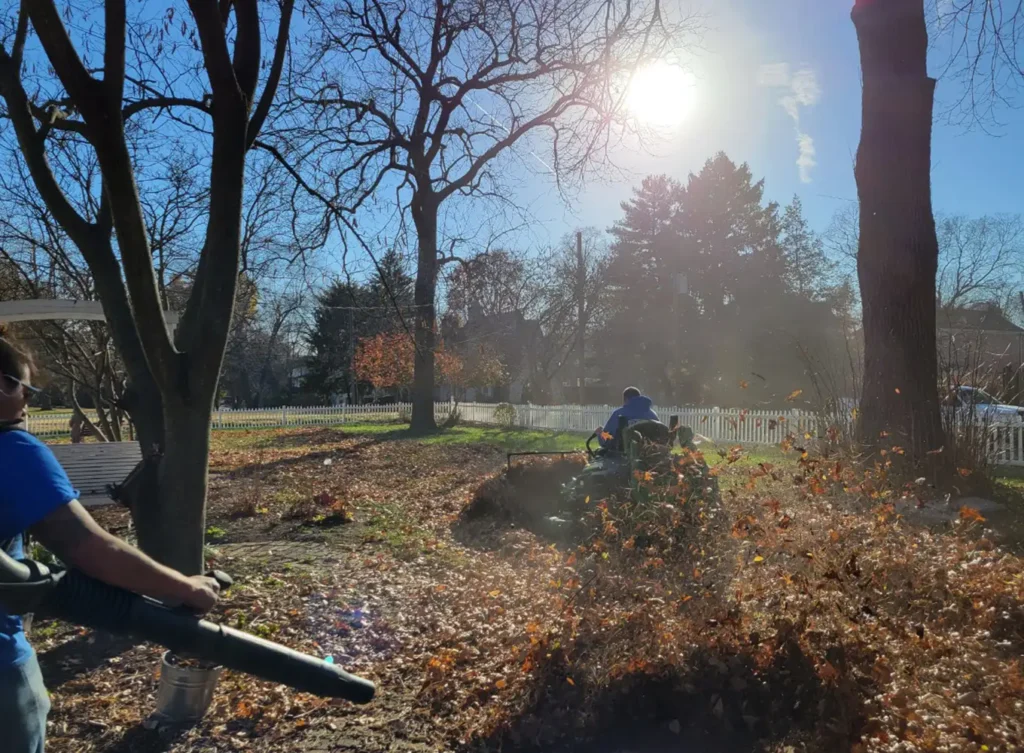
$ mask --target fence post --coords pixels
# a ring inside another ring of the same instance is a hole
[[[287,407],[282,407],[282,426],[288,426]]]

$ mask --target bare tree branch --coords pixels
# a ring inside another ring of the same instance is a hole
[[[255,141],[263,127],[278,89],[280,82],[288,46],[289,32],[294,5],[294,0],[283,0],[281,7],[281,14],[271,67],[263,94],[250,119],[247,137],[249,147]]]
[[[125,0],[107,0],[104,3],[105,19],[104,60],[104,72],[103,85],[110,102],[119,107],[124,91],[126,62],[125,57],[126,11]]]
[[[240,93],[248,108],[252,106],[259,77],[259,73],[262,37],[256,0],[234,0],[234,5],[237,24],[237,30],[232,63],[235,77]],[[282,12],[282,20],[286,21],[285,14]],[[284,29],[289,28],[285,22]],[[287,31],[284,38],[287,40]],[[279,42],[281,37],[279,32]]]
[[[241,95],[224,30],[226,26],[227,20],[213,0],[187,0],[196,22],[205,64],[215,94],[225,98]]]
[[[25,4],[32,24],[54,69],[71,98],[75,100],[83,110],[88,109],[95,112],[95,108],[103,103],[102,85],[88,72],[77,53],[52,0],[39,0]]]

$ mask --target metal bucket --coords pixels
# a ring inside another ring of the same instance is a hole
[[[222,671],[222,667],[202,667],[182,666],[170,660],[171,652],[166,652],[162,659],[159,684],[156,703],[156,712],[167,719],[177,722],[195,721],[201,719],[209,708],[216,685]]]

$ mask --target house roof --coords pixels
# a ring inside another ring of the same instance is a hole
[[[1024,333],[1024,328],[1019,327],[1008,320],[999,307],[995,306],[973,308],[961,307],[950,309],[939,309],[938,314],[938,328],[943,329],[997,331],[1016,333]]]
[[[483,314],[478,310],[471,313],[467,322],[452,320],[442,323],[442,332],[447,340],[457,348],[477,344],[489,344],[494,348],[510,370],[516,372],[521,368],[531,349],[535,347],[538,339],[544,337],[543,329],[538,321],[526,318],[521,311],[511,311],[492,314]]]

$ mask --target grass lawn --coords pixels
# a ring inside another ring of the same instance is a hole
[[[428,446],[463,445],[486,445],[508,452],[550,450],[554,452],[584,450],[585,437],[580,434],[563,432],[512,430],[490,427],[464,425],[423,435],[410,432],[407,425],[391,421],[347,423],[310,429],[281,430],[277,429],[231,429],[213,432],[214,446],[221,449],[267,448],[280,445],[282,432],[312,432],[311,436],[322,434],[326,436],[344,435],[380,443],[411,443]]]
[[[421,436],[414,435],[406,428],[397,428],[392,424],[359,423],[343,425],[343,430],[348,433],[382,438],[384,440],[411,441],[427,445],[446,445],[483,444],[492,445],[508,452],[549,450],[554,452],[584,450],[586,437],[582,434],[539,430],[535,431],[466,425],[462,425]]]
[[[796,474],[795,454],[768,447],[731,454],[731,447],[700,446],[722,482],[722,499],[705,510],[667,488],[646,507],[588,500],[586,535],[566,543],[503,517],[467,520],[468,504],[485,488],[509,491],[505,452],[583,449],[583,435],[463,426],[417,438],[397,424],[365,423],[330,427],[218,431],[213,433],[207,526],[209,563],[237,577],[211,619],[334,661],[378,683],[379,696],[369,708],[329,702],[227,671],[202,722],[183,730],[167,730],[146,718],[153,709],[158,648],[98,640],[72,627],[41,620],[32,632],[53,700],[48,750],[57,753],[182,753],[367,751],[396,753],[675,750],[781,751],[1018,750],[1024,743],[1024,672],[1012,659],[1024,651],[1024,561],[997,547],[969,520],[938,533],[915,529],[893,512],[894,495],[876,480],[859,492],[852,477],[832,484],[833,463]],[[113,507],[97,512],[104,526],[130,536],[127,513]],[[649,527],[660,515],[672,528]]]
[[[359,423],[340,426],[346,433],[381,438],[388,441],[412,441],[428,445],[473,444],[493,445],[507,452],[534,451],[585,451],[586,436],[578,433],[537,430],[509,429],[468,425],[462,425],[423,436],[410,433],[408,429],[385,423]],[[777,446],[751,446],[742,448],[740,459],[735,463],[739,467],[755,466],[761,463],[777,464],[786,460],[786,455]],[[711,467],[726,464],[729,451],[734,445],[705,442],[699,447]],[[591,446],[597,447],[596,440]]]

